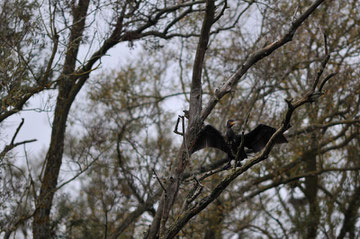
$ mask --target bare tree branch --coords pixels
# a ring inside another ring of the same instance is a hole
[[[315,10],[319,5],[326,0],[317,0],[296,20],[292,23],[290,28],[285,35],[280,38],[280,39],[273,42],[261,49],[250,55],[247,59],[239,68],[225,83],[225,84],[215,91],[215,96],[211,98],[202,112],[201,117],[202,121],[206,119],[221,98],[228,94],[239,81],[243,75],[245,75],[249,68],[259,61],[265,57],[269,55],[277,49],[291,41],[295,33],[300,26]]]
[[[8,152],[15,148],[16,147],[20,145],[24,145],[24,144],[33,142],[38,141],[35,139],[27,140],[15,143],[14,143],[17,136],[20,130],[24,123],[24,119],[22,117],[22,119],[13,136],[9,145],[6,145],[2,151],[1,150],[0,156],[0,160],[2,160]]]

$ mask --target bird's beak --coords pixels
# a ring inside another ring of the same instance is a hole
[[[240,123],[240,121],[231,121],[230,124],[232,126],[236,124]]]

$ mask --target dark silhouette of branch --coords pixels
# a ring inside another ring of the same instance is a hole
[[[33,142],[38,141],[35,139],[27,140],[15,143],[15,140],[20,130],[24,123],[24,119],[22,117],[22,119],[13,136],[11,140],[10,144],[6,145],[2,151],[1,150],[0,156],[0,160],[2,160],[8,152],[15,148],[16,147],[20,145],[24,145],[24,144]]]

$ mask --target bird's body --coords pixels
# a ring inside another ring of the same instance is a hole
[[[237,122],[233,120],[228,120],[227,123],[227,128],[225,136],[226,138],[227,143],[231,145],[232,144],[234,143],[236,136],[235,132],[233,131],[232,126]]]
[[[227,123],[227,129],[224,137],[217,129],[210,125],[207,125],[200,131],[192,149],[192,153],[207,147],[217,148],[228,154],[229,160],[234,159],[241,144],[241,134],[237,134],[232,130],[232,126],[237,122],[233,120],[229,120]],[[245,147],[256,153],[260,151],[264,148],[271,137],[276,131],[276,129],[266,125],[260,123],[255,129],[244,135],[244,147]],[[285,136],[281,134],[275,140],[275,144],[287,143]],[[247,157],[243,147],[240,152],[240,161]]]

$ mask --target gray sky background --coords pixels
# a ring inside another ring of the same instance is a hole
[[[5,132],[0,133],[2,137],[1,146],[2,147],[10,142],[15,132],[21,121],[21,117],[25,119],[24,124],[19,132],[15,142],[32,139],[37,139],[37,141],[32,143],[26,144],[27,153],[33,156],[48,148],[51,134],[51,126],[55,99],[57,95],[57,91],[48,91],[45,93],[41,93],[31,98],[27,106],[24,108],[25,110],[6,119],[4,123]],[[101,68],[95,72],[89,77],[93,77],[98,74],[107,69],[111,69],[120,67],[127,61],[135,57],[138,50],[139,48],[131,49],[125,44],[120,44],[109,51],[108,56],[102,58]],[[79,101],[83,97],[86,90],[86,85],[81,91],[81,93],[77,96],[76,101]],[[19,146],[14,150],[18,153],[23,154],[24,149],[23,146]],[[45,111],[41,111],[36,109],[45,109]],[[48,101],[49,97],[52,97],[52,100]]]

